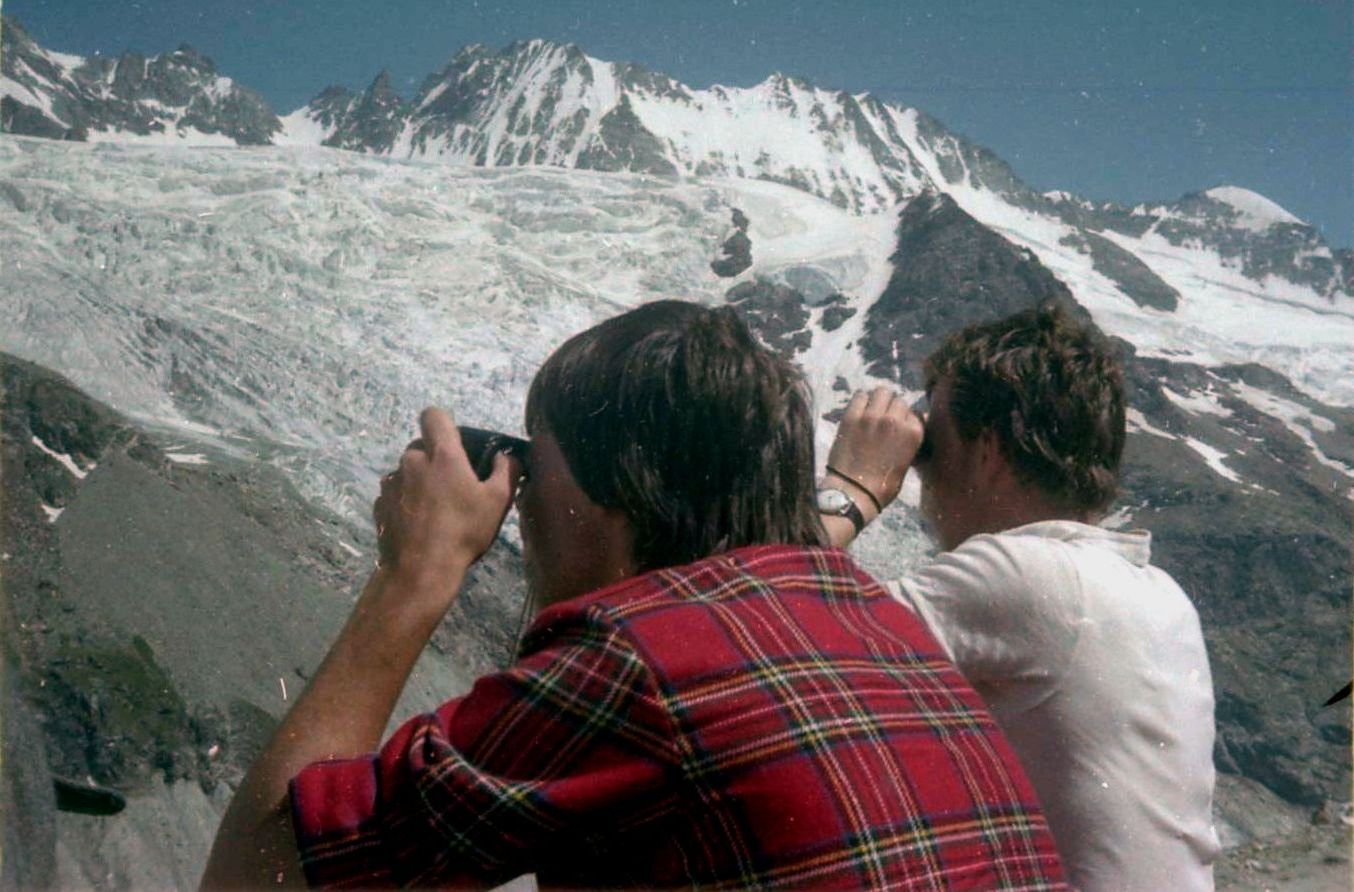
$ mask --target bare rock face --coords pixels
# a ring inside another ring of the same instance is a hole
[[[1065,285],[1053,276],[1032,254],[1011,244],[964,212],[947,194],[925,193],[910,201],[900,213],[893,261],[894,271],[881,297],[868,309],[866,333],[860,346],[872,374],[892,379],[913,390],[922,387],[922,361],[936,348],[945,333],[982,320],[998,318],[1046,301],[1057,300],[1085,316]]]
[[[332,124],[333,132],[324,141],[324,145],[337,148],[386,152],[390,151],[401,132],[409,113],[409,106],[391,87],[389,72],[382,70],[365,92],[355,96],[342,88],[329,88],[313,101],[312,105],[317,109],[317,118],[323,123]]]
[[[4,662],[0,669],[0,706],[3,710],[3,733],[0,737],[0,779],[0,840],[5,856],[0,862],[0,886],[7,889],[53,889],[56,879],[56,804],[44,744],[44,734],[37,712],[28,700],[27,683],[19,661],[17,623],[4,611]]]
[[[749,326],[769,346],[789,356],[807,349],[812,342],[812,333],[807,327],[810,315],[802,295],[788,286],[760,279],[735,286],[727,292],[726,299],[737,309]]]
[[[752,265],[751,241],[747,233],[749,221],[740,209],[734,208],[732,212],[733,233],[721,244],[721,256],[711,262],[711,270],[723,279],[738,276]]]

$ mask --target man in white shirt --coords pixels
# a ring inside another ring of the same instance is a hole
[[[886,387],[853,396],[831,450],[819,506],[834,544],[845,545],[895,497],[910,466],[922,474],[922,511],[944,552],[920,571],[889,586],[896,597],[923,617],[997,717],[1036,787],[1073,884],[1085,890],[1210,890],[1218,842],[1212,823],[1214,707],[1209,665],[1196,611],[1171,576],[1151,565],[1148,531],[1116,532],[1095,525],[1114,498],[1125,433],[1123,374],[1106,339],[1093,327],[1052,304],[952,334],[925,363],[930,410],[924,419]]]

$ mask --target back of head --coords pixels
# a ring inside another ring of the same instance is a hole
[[[746,544],[818,544],[825,540],[814,499],[813,423],[809,390],[796,366],[759,344],[731,308],[712,309],[681,301],[653,302],[604,322],[568,340],[541,366],[527,398],[527,424],[534,436],[542,427],[553,434],[579,487],[595,504],[624,511],[634,531],[634,559],[642,571],[680,564]]]
[[[985,431],[992,431],[1020,481],[1033,486],[1058,505],[1072,512],[1103,512],[1114,499],[1125,436],[1125,400],[1122,370],[1111,344],[1090,321],[1080,322],[1058,304],[1050,302],[997,321],[971,326],[950,335],[925,363],[928,392],[943,380],[949,383],[949,411],[963,440],[972,440]]]

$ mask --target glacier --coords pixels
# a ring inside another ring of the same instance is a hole
[[[582,328],[647,300],[670,296],[721,304],[728,285],[708,268],[734,206],[748,212],[759,261],[744,277],[809,271],[859,301],[878,293],[887,277],[891,222],[885,215],[857,217],[793,188],[757,181],[688,181],[644,175],[537,169],[482,170],[364,156],[325,148],[181,149],[63,143],[0,137],[0,269],[4,270],[2,350],[60,371],[108,405],[193,446],[180,447],[194,456],[212,449],[265,460],[282,469],[305,495],[357,523],[364,519],[379,477],[415,433],[417,413],[427,404],[447,405],[466,423],[520,431],[525,392],[536,369],[554,347]],[[850,342],[860,333],[849,324],[815,345],[808,359],[820,408],[842,400],[829,386],[838,375],[864,384],[863,367]],[[825,421],[818,439],[824,455],[832,432]]]

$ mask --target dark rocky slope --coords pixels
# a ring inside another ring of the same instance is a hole
[[[207,466],[176,464],[151,434],[83,395],[63,379],[29,364],[0,356],[0,385],[3,389],[3,582],[10,618],[6,626],[7,674],[5,801],[35,804],[5,811],[5,835],[23,855],[5,858],[5,876],[20,886],[107,885],[162,888],[195,886],[221,807],[274,725],[320,660],[371,564],[370,536],[317,512],[271,471],[210,453]],[[519,556],[501,545],[485,560],[425,655],[396,714],[398,719],[461,692],[475,675],[507,659],[521,595]],[[52,831],[49,771],[113,788],[129,797],[126,812],[105,818],[58,814]],[[363,545],[359,556],[339,544],[346,539]]]

